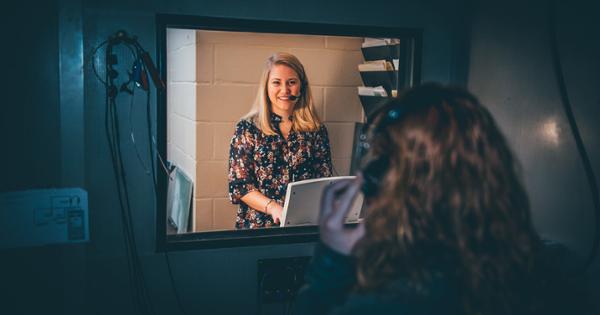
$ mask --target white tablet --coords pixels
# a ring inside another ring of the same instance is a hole
[[[343,179],[352,179],[356,176],[339,176],[337,177],[329,177],[292,182],[288,184],[287,189],[282,218],[280,226],[318,225],[321,197],[325,187]],[[346,218],[346,223],[354,223],[359,221],[360,213],[363,202],[363,197],[360,193],[355,200],[349,213]]]

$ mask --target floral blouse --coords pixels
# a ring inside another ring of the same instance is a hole
[[[330,148],[327,130],[325,126],[321,125],[320,129],[314,132],[297,132],[291,130],[286,141],[279,128],[281,117],[275,114],[271,114],[272,125],[277,133],[276,135],[266,135],[252,122],[248,120],[241,120],[236,126],[235,134],[231,139],[229,165],[229,196],[232,204],[239,204],[235,226],[239,229],[246,228],[254,228],[275,226],[271,216],[251,208],[240,199],[250,191],[257,191],[283,205],[288,183],[308,179],[332,176],[332,169]]]

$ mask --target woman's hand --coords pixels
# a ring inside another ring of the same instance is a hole
[[[271,199],[258,191],[251,191],[242,197],[241,200],[251,208],[264,214],[272,216],[273,220],[275,224],[279,224],[282,218],[283,212],[283,208],[278,202],[273,199]]]
[[[322,196],[319,222],[320,228],[320,235],[321,241],[332,249],[342,254],[347,255],[351,254],[352,249],[359,239],[361,239],[365,232],[363,222],[359,223],[356,227],[345,227],[345,219],[351,208],[354,200],[359,193],[362,177],[359,176],[355,179],[341,180],[326,188]]]
[[[275,224],[280,224],[280,223],[282,219],[283,212],[283,208],[280,204],[275,201],[273,201],[268,205],[267,214],[271,215]]]

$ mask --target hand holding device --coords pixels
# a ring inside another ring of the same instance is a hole
[[[279,225],[282,219],[283,213],[283,208],[279,203],[275,202],[271,202],[271,203],[267,205],[266,209],[265,209],[267,214],[272,216],[273,220],[275,224]]]
[[[356,179],[341,180],[327,187],[324,192],[321,201],[320,218],[319,216],[320,238],[323,243],[339,253],[346,255],[350,255],[353,248],[357,241],[361,239],[365,232],[364,224],[361,222],[355,227],[349,227],[345,225],[345,219],[352,207],[353,202],[360,192],[363,178],[359,175]]]

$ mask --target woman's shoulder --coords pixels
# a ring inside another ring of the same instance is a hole
[[[328,131],[326,125],[323,123],[322,122],[318,128],[315,133],[319,136],[323,138],[328,138]]]
[[[255,133],[261,132],[260,131],[253,119],[249,118],[242,118],[237,122],[235,127],[236,133],[248,133],[246,132]]]
[[[393,280],[387,285],[374,291],[366,292],[354,292],[350,294],[345,303],[337,314],[388,314],[392,313],[413,314],[461,314],[459,304],[458,306],[459,296],[454,293],[458,290],[451,282],[443,277],[434,277],[420,288],[416,288],[406,279],[400,278]]]
[[[313,127],[306,131],[304,131],[305,133],[313,135],[327,135],[327,128],[324,123],[320,123],[319,125]]]
[[[325,125],[321,124],[313,130],[301,131],[299,133],[300,137],[307,140],[318,141],[324,141],[329,142],[329,138],[327,129]]]

